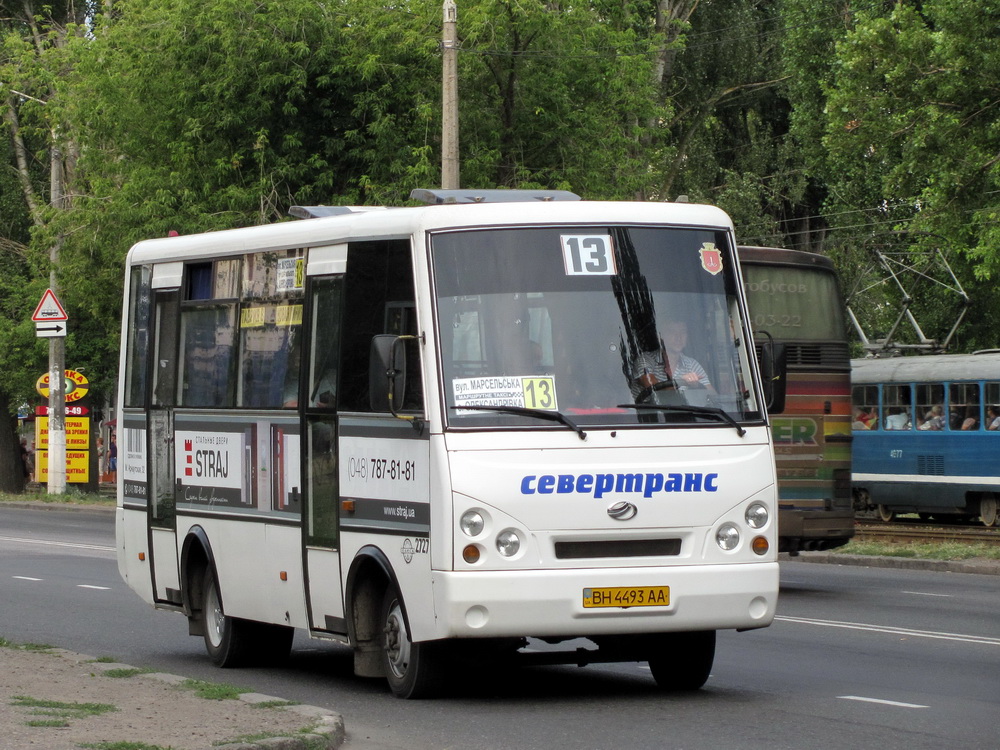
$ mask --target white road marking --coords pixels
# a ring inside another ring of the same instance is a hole
[[[20,580],[32,581],[35,582],[42,581],[43,579],[31,577],[23,576],[18,576],[16,575],[11,577]]]
[[[849,700],[863,702],[874,703],[884,705],[907,708],[928,708],[929,706],[925,705],[908,703],[888,700],[857,696],[838,696],[839,699]]]
[[[922,596],[938,597],[945,598],[949,598],[953,595],[946,594],[925,592],[911,591],[903,591],[902,593],[906,594]]]
[[[1000,646],[1000,638],[962,634],[917,630],[905,628],[882,626],[860,623],[782,616],[775,616],[776,621],[864,631],[885,633],[913,637],[918,637],[980,644],[985,645]]]
[[[111,546],[93,545],[47,540],[24,538],[17,538],[0,536],[0,541],[4,541],[22,543],[64,547],[80,549],[85,549],[110,552],[115,552],[115,547]]]
[[[110,590],[110,587],[91,585],[80,584],[76,586],[79,588],[98,590]]]

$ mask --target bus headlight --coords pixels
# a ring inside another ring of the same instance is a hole
[[[516,531],[512,529],[506,529],[498,534],[496,540],[496,548],[501,555],[508,558],[516,555],[520,549],[521,541]]]
[[[726,523],[717,530],[716,535],[716,540],[721,549],[728,551],[735,549],[740,544],[740,533],[737,527],[730,523]]]
[[[769,517],[769,513],[766,507],[762,503],[754,502],[746,509],[745,516],[747,524],[754,529],[761,529],[768,523]]]
[[[481,534],[485,526],[485,522],[483,517],[478,511],[470,510],[464,513],[460,519],[460,528],[465,535],[471,538],[475,538]]]

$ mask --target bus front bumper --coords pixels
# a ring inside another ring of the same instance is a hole
[[[435,571],[433,577],[436,613],[436,633],[429,638],[544,637],[570,638],[600,635],[728,629],[753,629],[767,626],[773,621],[779,589],[779,575],[777,562],[643,568],[453,572]],[[585,606],[589,590],[615,591],[654,590],[661,595],[667,586],[669,603],[649,606]]]

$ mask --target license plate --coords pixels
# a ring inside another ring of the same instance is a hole
[[[600,588],[584,588],[583,593],[583,608],[589,608],[618,607],[622,608],[633,607],[665,606],[670,605],[670,591],[669,586],[654,586],[650,587],[622,587]]]

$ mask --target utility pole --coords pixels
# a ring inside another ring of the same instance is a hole
[[[49,338],[49,391],[48,414],[48,477],[47,490],[48,494],[62,494],[66,492],[67,480],[65,411],[66,378],[65,373],[65,338],[60,336]],[[57,238],[50,251],[51,268],[50,273],[50,288],[57,293],[56,267],[59,255],[59,242]]]
[[[49,345],[48,473],[47,493],[52,494],[62,494],[66,492],[67,480],[66,452],[65,399],[66,388],[65,383],[65,338],[60,336],[50,338]],[[63,181],[61,173],[62,157],[55,132],[53,132],[50,168],[51,202],[54,207],[63,208],[64,198]],[[57,277],[61,240],[61,234],[54,239],[50,252],[50,290],[58,296]]]
[[[456,189],[460,187],[459,170],[458,89],[457,60],[457,8],[455,0],[444,0],[443,9],[443,37],[442,41],[443,57],[442,82],[442,165],[441,188],[446,189]]]

